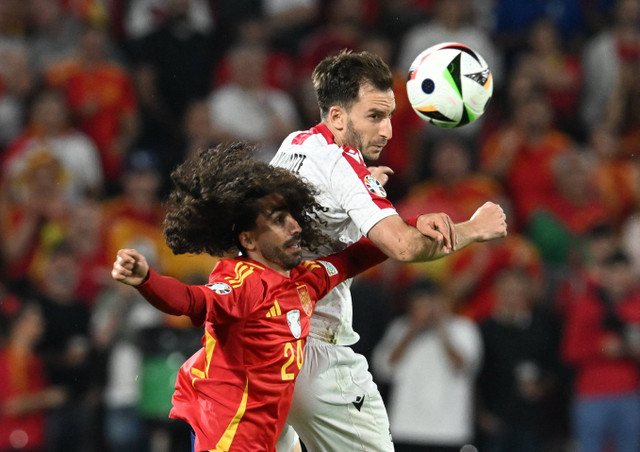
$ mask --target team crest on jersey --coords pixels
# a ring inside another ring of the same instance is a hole
[[[333,276],[337,274],[338,274],[338,272],[334,265],[329,262],[321,260],[317,260],[318,263],[322,264],[325,268],[329,276]]]
[[[373,194],[380,197],[386,197],[386,192],[381,183],[372,175],[366,175],[364,178],[364,183],[368,191]]]
[[[305,313],[309,316],[312,314],[313,309],[311,299],[306,286],[302,285],[297,287],[299,298]]]
[[[208,288],[214,292],[219,295],[225,295],[231,292],[232,291],[231,287],[227,284],[223,282],[217,282],[213,283],[209,283],[204,286]]]
[[[293,335],[296,339],[300,338],[301,333],[300,310],[293,310],[288,312],[287,313],[287,322],[290,329]]]

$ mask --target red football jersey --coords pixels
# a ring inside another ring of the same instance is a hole
[[[361,241],[341,253],[320,260],[306,261],[292,270],[289,278],[250,259],[222,259],[215,267],[206,286],[190,286],[150,271],[149,279],[137,288],[154,305],[165,312],[189,315],[195,325],[204,325],[203,347],[183,364],[178,374],[170,417],[186,420],[196,433],[195,450],[246,451],[275,451],[276,442],[283,428],[291,403],[295,380],[304,361],[304,347],[309,331],[310,318],[316,302],[340,282],[380,262],[386,257],[369,242],[364,248]]]

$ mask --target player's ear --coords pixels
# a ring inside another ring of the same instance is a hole
[[[239,234],[238,239],[241,245],[245,250],[250,251],[255,251],[256,247],[256,241],[254,236],[253,231],[244,231]]]
[[[344,109],[342,107],[334,105],[330,109],[327,115],[327,119],[329,123],[334,129],[339,130],[343,130],[346,125],[346,117]]]

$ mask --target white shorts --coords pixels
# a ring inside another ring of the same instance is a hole
[[[305,362],[296,380],[292,406],[287,419],[287,423],[278,444],[278,452],[290,452],[295,436],[291,431],[291,427],[297,432],[309,452],[340,452],[347,451],[386,452],[394,450],[391,440],[388,417],[380,394],[369,372],[366,359],[361,355],[357,354],[349,347],[334,345],[309,337],[305,349]]]

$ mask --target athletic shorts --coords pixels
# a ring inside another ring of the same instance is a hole
[[[388,418],[382,399],[369,371],[366,359],[361,355],[357,354],[349,347],[334,345],[309,337],[305,349],[305,360],[300,373],[296,380],[293,401],[281,439],[278,443],[278,452],[289,452],[295,441],[295,435],[289,429],[294,428],[309,452],[334,452],[349,451],[384,452],[393,451]]]

